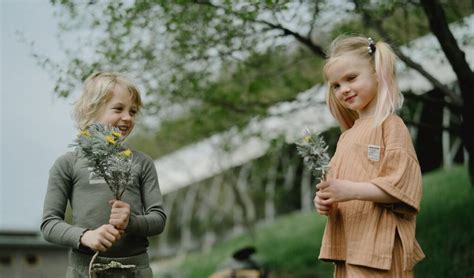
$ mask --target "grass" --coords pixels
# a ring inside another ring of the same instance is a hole
[[[421,210],[417,222],[417,237],[426,255],[425,259],[416,266],[414,274],[418,277],[474,277],[474,188],[469,185],[466,167],[456,167],[449,170],[437,171],[424,177],[424,193]]]
[[[458,166],[451,169],[434,171],[424,176],[424,190],[420,213],[417,222],[417,238],[427,257],[415,267],[415,277],[474,277],[474,228],[474,189],[469,185],[466,168]],[[219,244],[208,253],[199,253],[188,255],[177,268],[179,272],[179,277],[207,277],[237,249],[249,245],[256,246],[260,259],[264,259],[271,272],[271,277],[331,277],[333,267],[331,263],[325,263],[317,260],[325,221],[324,217],[316,215],[314,211],[304,213],[295,213],[280,217],[272,224],[259,226],[255,230],[254,239],[248,234]],[[159,277],[167,277],[161,273]]]

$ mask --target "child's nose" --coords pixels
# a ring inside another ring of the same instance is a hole
[[[343,94],[345,94],[349,92],[350,90],[349,86],[345,85],[341,85],[341,88],[340,89]]]
[[[126,112],[122,113],[122,120],[130,120],[132,117],[129,112],[124,111]]]

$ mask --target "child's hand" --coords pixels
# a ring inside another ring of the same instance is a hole
[[[351,181],[334,179],[332,180],[323,181],[316,186],[319,190],[316,195],[321,199],[320,204],[326,206],[334,204],[334,203],[348,201],[353,199],[352,192],[354,188],[350,186]]]
[[[130,217],[130,205],[127,203],[122,201],[116,200],[112,200],[108,203],[112,203],[112,207],[110,216],[109,223],[110,224],[116,227],[117,229],[122,231],[126,229],[128,225]]]
[[[113,243],[121,238],[121,233],[113,226],[109,224],[105,224],[94,230],[90,230],[85,232],[82,236],[80,241],[82,245],[86,246],[96,251],[104,252],[113,245]]]
[[[328,215],[332,206],[333,205],[325,205],[324,206],[323,201],[318,194],[320,192],[316,192],[315,198],[314,198],[313,202],[316,209],[319,214],[324,215]]]

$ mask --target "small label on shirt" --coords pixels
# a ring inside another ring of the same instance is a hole
[[[372,161],[379,161],[380,159],[380,146],[376,145],[368,145],[368,159]]]
[[[88,169],[90,172],[89,180],[89,184],[101,184],[106,183],[104,179],[97,175],[92,171],[93,169],[92,167],[88,167]]]

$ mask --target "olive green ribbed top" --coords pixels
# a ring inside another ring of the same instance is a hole
[[[108,224],[109,220],[111,207],[108,201],[114,198],[107,184],[103,180],[93,176],[87,167],[83,158],[78,158],[77,152],[68,152],[57,159],[50,170],[47,190],[44,203],[43,217],[41,225],[41,232],[46,240],[59,245],[66,246],[88,253],[93,253],[90,249],[80,246],[80,237],[86,229],[95,229],[104,224]],[[110,257],[124,257],[143,253],[147,250],[148,242],[147,237],[159,234],[163,231],[166,220],[166,216],[162,206],[162,196],[160,190],[156,171],[153,160],[149,156],[137,151],[133,151],[133,160],[139,170],[134,180],[133,185],[128,187],[123,195],[122,200],[130,205],[131,212],[130,221],[123,237],[105,252],[101,252],[101,256]],[[72,210],[72,225],[64,221],[65,211],[69,200]]]

